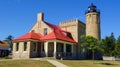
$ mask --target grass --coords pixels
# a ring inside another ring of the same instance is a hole
[[[3,59],[3,61],[0,61],[0,67],[56,67],[54,66],[45,60],[55,60],[60,62],[68,66],[69,67],[120,67],[120,61],[108,61],[96,60],[95,59],[94,64],[92,60],[57,60],[53,58],[43,58],[45,59],[37,60],[32,59],[30,60],[12,60],[10,59],[6,60],[8,59]]]
[[[12,59],[12,57],[6,56],[6,57],[1,58],[3,59]]]
[[[57,60],[60,62],[64,64],[69,66],[70,67],[120,67],[120,61],[104,61],[96,60],[95,59],[94,64],[92,60]]]
[[[8,61],[0,61],[0,67],[56,67],[54,66],[48,62],[47,61],[33,60],[8,60],[10,61],[6,60]]]

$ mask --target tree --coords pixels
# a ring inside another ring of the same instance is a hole
[[[80,37],[85,40],[84,41],[81,45],[83,53],[84,52],[87,50],[91,50],[92,52],[92,58],[94,61],[94,52],[99,51],[103,51],[102,46],[102,41],[98,40],[91,36],[87,36],[83,35]]]
[[[107,56],[114,56],[113,52],[114,54],[115,44],[116,40],[114,36],[114,33],[111,33],[111,36],[107,36],[103,39],[102,39],[104,46],[104,55]]]
[[[7,36],[5,41],[7,41],[10,45],[10,53],[12,51],[13,43],[12,44],[13,37],[14,36],[10,35],[8,36]]]
[[[116,42],[115,47],[115,51],[114,49],[115,54],[113,55],[118,56],[120,56],[120,36],[119,36]]]

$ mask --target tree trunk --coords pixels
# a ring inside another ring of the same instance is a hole
[[[94,50],[92,52],[93,54],[92,59],[94,64]]]

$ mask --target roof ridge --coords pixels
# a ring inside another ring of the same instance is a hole
[[[45,22],[50,28],[55,29],[60,29],[61,27],[57,25],[51,23]]]

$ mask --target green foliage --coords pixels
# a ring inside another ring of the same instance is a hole
[[[104,49],[104,55],[107,56],[114,56],[116,54],[112,54],[116,51],[114,51],[115,49],[115,44],[116,40],[113,33],[111,33],[111,36],[107,36],[103,39],[102,39],[104,46],[103,45]]]
[[[7,41],[10,45],[10,51],[12,51],[13,43],[12,44],[13,37],[14,36],[10,35],[8,36],[7,36],[5,41]]]
[[[115,54],[113,55],[118,56],[120,56],[120,36],[119,36],[116,42],[115,47],[115,51],[114,49]]]
[[[85,40],[84,41],[81,45],[81,48],[82,46],[84,51],[83,51],[84,53],[85,49],[88,49],[94,51],[99,51],[103,52],[103,49],[101,48],[102,46],[102,41],[100,41],[91,36],[87,36],[83,35],[80,37]]]
[[[98,40],[91,36],[87,36],[83,35],[80,37],[85,40],[84,41],[81,45],[83,53],[84,52],[88,50],[91,50],[93,54],[92,57],[93,55],[93,61],[94,59],[94,52],[99,51],[103,52],[105,50],[102,49],[102,45],[103,45],[102,41]]]

